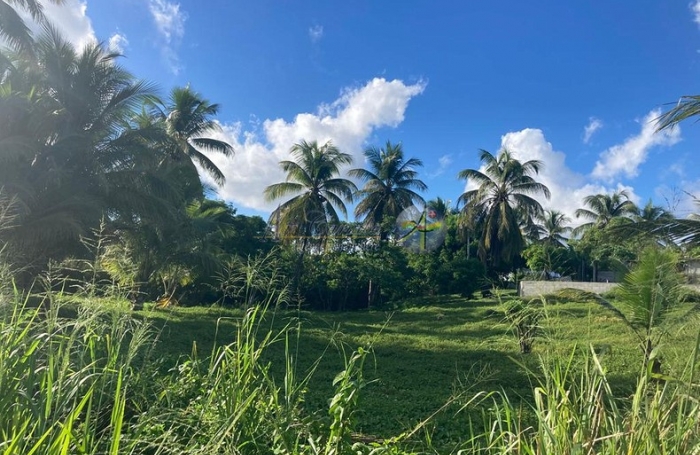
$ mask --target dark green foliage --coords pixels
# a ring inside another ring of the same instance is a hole
[[[526,248],[522,253],[528,268],[533,271],[552,272],[556,272],[563,276],[574,276],[580,267],[580,258],[572,248],[560,244],[546,243],[533,243]]]
[[[301,283],[303,304],[315,309],[341,311],[379,307],[407,296],[406,282],[408,271],[404,249],[386,245],[376,251],[363,254],[329,253],[322,256],[310,256],[305,258],[304,273]]]
[[[448,262],[444,262],[440,265],[438,275],[438,289],[441,294],[457,294],[470,300],[474,293],[483,287],[485,282],[485,269],[482,263],[476,259],[469,259],[462,255],[457,255]]]
[[[580,258],[584,260],[587,267],[586,274],[583,278],[584,281],[590,280],[597,281],[597,270],[623,270],[634,261],[641,246],[649,242],[649,238],[644,241],[638,237],[632,237],[625,234],[620,228],[632,224],[629,219],[621,217],[614,217],[603,227],[594,225],[585,231],[580,239],[570,241],[570,245]]]
[[[418,178],[417,168],[423,165],[420,159],[413,158],[405,159],[401,143],[394,145],[389,140],[384,148],[369,148],[364,153],[370,169],[359,168],[350,170],[349,175],[360,179],[366,183],[362,189],[357,192],[358,204],[355,210],[355,216],[362,219],[366,226],[377,230],[381,240],[385,240],[393,228],[393,224],[387,225],[385,221],[398,218],[402,211],[417,203],[422,203],[423,199],[416,191],[424,191],[428,188],[423,181]]]
[[[541,205],[533,196],[540,195],[550,198],[549,188],[534,179],[543,163],[536,160],[521,162],[513,157],[507,150],[501,150],[496,157],[484,149],[480,151],[480,158],[485,168],[484,172],[474,169],[465,169],[459,173],[459,178],[474,184],[478,188],[464,192],[459,198],[459,202],[464,204],[463,210],[465,215],[481,219],[482,223],[481,236],[479,242],[479,255],[482,261],[490,267],[499,270],[512,270],[514,263],[525,246],[525,241],[521,229],[523,223],[543,212]]]
[[[0,125],[0,182],[3,194],[12,202],[13,224],[0,233],[0,243],[12,254],[14,262],[25,274],[19,285],[30,286],[36,274],[46,269],[48,261],[60,261],[68,257],[83,259],[90,254],[82,242],[105,220],[109,239],[129,250],[115,256],[133,259],[139,268],[132,280],[144,284],[160,281],[169,295],[174,287],[165,281],[181,281],[196,264],[206,273],[211,270],[212,252],[210,248],[212,232],[200,225],[218,221],[215,212],[227,211],[204,199],[203,188],[192,159],[221,181],[222,175],[200,150],[216,151],[229,155],[233,152],[229,144],[205,137],[219,127],[212,117],[218,109],[189,88],[176,88],[165,105],[158,100],[151,85],[138,80],[118,64],[118,56],[100,44],[91,44],[78,51],[52,27],[47,27],[35,44],[32,52],[13,53],[6,50],[0,51],[12,64],[0,77],[0,110],[4,118]]]

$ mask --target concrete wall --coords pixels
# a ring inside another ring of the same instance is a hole
[[[547,294],[552,294],[564,288],[571,288],[601,294],[609,291],[615,287],[618,283],[583,282],[569,281],[521,281],[519,284],[518,295],[522,297],[534,297]],[[694,291],[700,293],[700,285],[691,285],[684,285]]]
[[[519,284],[518,295],[522,297],[529,297],[555,293],[560,290],[566,288],[571,288],[601,294],[609,291],[615,287],[618,283],[585,282],[567,281],[521,281]]]

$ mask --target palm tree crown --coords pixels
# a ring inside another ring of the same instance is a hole
[[[674,220],[674,215],[662,207],[654,205],[651,198],[644,207],[639,209],[639,210],[635,217],[636,221],[661,222],[669,222]]]
[[[545,210],[540,216],[536,217],[537,222],[536,226],[539,241],[553,246],[566,245],[568,238],[565,236],[573,230],[568,225],[572,220],[561,212],[553,209],[549,210]]]
[[[161,121],[165,129],[166,134],[172,143],[171,148],[172,157],[178,160],[184,156],[193,163],[197,164],[209,174],[217,184],[222,185],[225,181],[225,176],[212,160],[203,153],[203,151],[214,151],[230,157],[233,153],[233,147],[224,141],[205,136],[222,131],[220,125],[213,118],[219,112],[219,105],[211,103],[188,86],[186,87],[177,87],[172,90],[167,104],[160,106],[154,106],[154,114],[157,121]]]
[[[46,18],[41,1],[37,0],[0,0],[0,37],[4,39],[10,46],[17,50],[28,53],[32,53],[34,41],[30,30],[16,9],[18,8],[27,12],[34,21],[40,24],[47,24]],[[55,4],[62,4],[65,0],[50,0]]]
[[[423,181],[417,178],[418,173],[415,169],[423,165],[421,160],[415,158],[405,159],[401,144],[394,145],[387,141],[385,148],[369,148],[364,153],[370,169],[354,169],[349,172],[350,176],[358,178],[365,182],[364,187],[358,192],[358,196],[362,199],[355,209],[355,216],[363,219],[366,224],[371,227],[379,227],[387,217],[396,218],[404,210],[417,202],[423,202],[423,198],[414,190],[425,191],[428,187]],[[386,233],[382,228],[381,236]]]
[[[638,213],[638,209],[634,203],[629,199],[628,191],[622,190],[613,193],[612,195],[604,194],[600,194],[590,195],[584,198],[584,205],[589,208],[576,209],[575,216],[578,218],[583,218],[590,221],[579,226],[574,230],[574,234],[577,235],[592,227],[604,228],[613,218],[622,217],[630,217],[634,216]]]
[[[6,242],[39,265],[47,258],[57,259],[80,250],[80,235],[87,235],[98,226],[104,214],[108,213],[110,218],[141,219],[147,214],[158,213],[164,205],[156,203],[166,198],[167,183],[160,181],[158,193],[152,186],[158,179],[152,171],[156,155],[143,147],[143,135],[129,126],[136,107],[152,95],[151,86],[136,79],[115,62],[118,56],[98,44],[89,45],[78,51],[54,29],[48,28],[36,43],[35,52],[14,55],[12,69],[0,75],[0,109],[6,116],[0,124],[0,142],[3,152],[0,156],[0,182],[9,196],[17,202],[16,226],[6,233]]]
[[[497,157],[482,149],[479,156],[485,170],[465,169],[458,174],[459,178],[475,184],[478,188],[467,191],[460,196],[459,202],[464,204],[464,211],[480,216],[483,220],[483,227],[479,247],[479,253],[483,261],[497,267],[503,263],[510,264],[522,250],[525,244],[520,226],[522,220],[541,214],[543,210],[540,203],[532,197],[541,194],[548,198],[550,197],[549,188],[533,179],[532,174],[537,174],[542,166],[541,161],[533,160],[522,162],[514,158],[508,150],[502,150]]]
[[[426,208],[434,212],[437,219],[444,219],[449,215],[456,214],[459,212],[451,207],[450,206],[450,201],[444,199],[440,197],[436,197],[435,199],[432,199],[426,202]]]
[[[302,141],[291,148],[290,152],[295,161],[280,161],[280,166],[287,174],[287,181],[270,185],[264,191],[266,200],[273,201],[286,196],[295,195],[282,204],[272,214],[270,219],[277,227],[279,236],[303,236],[302,250],[306,247],[307,239],[312,235],[325,232],[328,222],[339,222],[337,210],[347,217],[345,202],[351,202],[357,188],[350,180],[339,178],[340,166],[352,163],[352,157],[348,154],[341,152],[329,142],[321,146],[315,141],[310,142]]]

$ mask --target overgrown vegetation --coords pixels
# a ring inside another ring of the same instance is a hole
[[[668,453],[691,453],[700,446],[695,420],[698,416],[695,383],[698,323],[671,323],[668,327],[669,344],[664,345],[664,381],[659,381],[637,346],[635,336],[615,313],[596,302],[553,305],[536,322],[547,331],[529,355],[519,356],[520,346],[494,300],[435,299],[420,307],[406,306],[388,319],[381,311],[328,314],[281,310],[286,296],[267,278],[242,285],[243,295],[258,295],[245,310],[207,309],[149,309],[140,314],[130,312],[125,299],[110,306],[104,298],[77,299],[53,293],[43,295],[52,303],[33,308],[17,298],[2,308],[0,390],[4,408],[14,412],[0,416],[4,453],[62,453],[172,453],[449,453],[459,450],[478,453],[613,453],[630,449],[635,453],[648,453],[662,441]]]
[[[361,189],[341,174],[353,157],[333,145],[301,140],[291,147],[291,159],[280,162],[289,179],[266,188],[268,201],[283,199],[269,220],[240,215],[226,202],[209,199],[199,170],[221,185],[226,178],[206,153],[233,154],[232,146],[215,138],[219,107],[189,87],[172,89],[165,98],[120,66],[117,55],[99,43],[76,49],[45,21],[39,2],[0,2],[0,32],[9,47],[0,50],[0,333],[0,453],[5,454],[388,454],[411,453],[539,454],[700,454],[700,395],[697,385],[700,327],[695,316],[699,293],[686,287],[679,263],[691,264],[700,244],[698,219],[679,220],[650,202],[639,210],[624,191],[586,196],[576,216],[586,222],[574,230],[563,213],[543,208],[533,195],[549,196],[548,188],[536,180],[542,162],[517,160],[509,151],[479,152],[485,170],[465,169],[457,175],[475,186],[459,196],[457,208],[440,198],[426,202],[418,192],[428,189],[417,173],[423,162],[406,156],[400,143],[366,150],[369,169],[353,168],[349,174],[365,182]],[[517,270],[527,264],[530,277],[602,280],[601,270],[629,271],[620,286],[604,297],[570,288],[529,302],[504,289],[525,275]],[[688,97],[661,119],[662,129],[698,113],[698,97]],[[24,9],[46,27],[34,38],[14,8]],[[358,222],[341,221],[353,202]]]

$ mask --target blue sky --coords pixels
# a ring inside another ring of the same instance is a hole
[[[460,1],[257,1],[67,0],[63,7],[47,6],[48,15],[79,45],[95,37],[124,52],[123,64],[139,77],[158,83],[164,94],[173,86],[189,84],[211,101],[221,104],[222,138],[232,142],[237,152],[233,159],[214,158],[227,176],[227,184],[218,193],[244,213],[266,215],[274,206],[261,198],[264,186],[285,179],[276,162],[287,157],[290,146],[301,139],[325,141],[329,139],[356,158],[356,166],[362,166],[362,149],[388,141],[402,142],[406,155],[421,158],[425,165],[420,174],[429,187],[426,198],[441,197],[455,202],[466,186],[455,177],[460,169],[479,167],[478,148],[496,152],[505,145],[520,159],[542,159],[545,166],[540,179],[550,187],[553,198],[542,205],[573,213],[586,195],[626,188],[641,205],[650,198],[683,216],[695,209],[684,191],[700,195],[700,169],[697,165],[700,126],[690,122],[673,131],[655,135],[652,119],[682,95],[700,93],[700,1],[619,1],[615,2],[509,1],[470,2]]]

